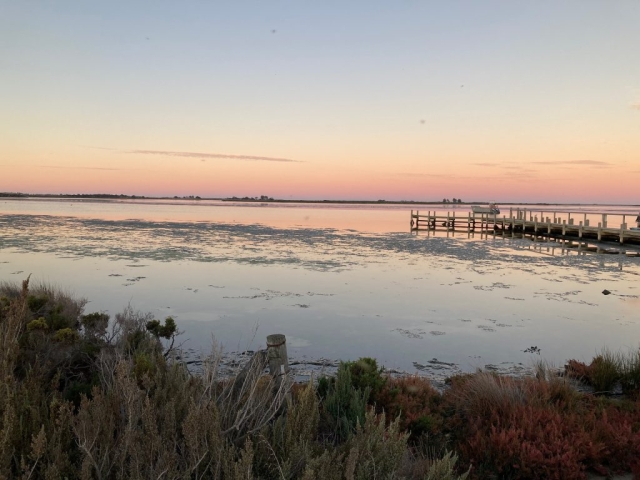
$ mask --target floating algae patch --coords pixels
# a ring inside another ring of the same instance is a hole
[[[4,248],[17,248],[24,252],[52,253],[67,256],[97,256],[115,259],[170,261],[187,260],[207,262],[231,262],[254,265],[290,265],[316,271],[341,271],[365,264],[384,263],[384,255],[394,255],[396,260],[410,262],[428,255],[433,265],[444,270],[464,269],[483,274],[494,272],[502,265],[509,264],[513,268],[531,269],[537,266],[575,266],[586,272],[619,271],[619,262],[604,264],[598,256],[540,256],[533,259],[518,253],[518,239],[502,240],[499,249],[492,243],[451,238],[425,238],[402,233],[373,234],[327,228],[278,228],[257,224],[236,224],[205,222],[188,222],[137,220],[111,220],[39,215],[0,215],[0,237]],[[476,287],[487,290],[511,287],[501,282]],[[588,275],[572,277],[565,275],[566,280],[578,280],[582,283],[596,281]],[[454,277],[453,286],[469,282],[458,275]],[[637,259],[620,257],[619,261],[637,263]],[[128,264],[133,268],[142,268],[145,264]],[[494,256],[499,250],[499,262]]]

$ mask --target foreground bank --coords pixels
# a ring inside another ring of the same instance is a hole
[[[569,373],[587,380],[598,391],[624,390],[621,398],[576,391],[567,376],[559,377],[542,368],[536,377],[517,379],[484,373],[454,377],[445,392],[437,392],[424,377],[387,378],[372,358],[341,364],[334,378],[320,378],[316,384],[294,385],[289,378],[263,375],[265,363],[256,360],[231,379],[217,374],[218,358],[215,352],[204,363],[201,374],[193,375],[173,354],[173,342],[179,330],[171,317],[161,322],[129,308],[112,320],[102,313],[83,314],[84,303],[48,286],[29,287],[28,281],[21,286],[0,286],[0,478],[224,478],[324,479],[359,478],[453,479],[458,478],[586,478],[587,473],[640,472],[640,408],[634,356],[602,355],[590,365],[570,363]]]

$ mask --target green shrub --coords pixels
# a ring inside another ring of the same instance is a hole
[[[590,366],[589,381],[594,388],[596,392],[611,392],[614,388],[621,378],[619,359],[613,354],[605,349],[602,353],[594,358]]]
[[[623,393],[629,396],[636,397],[640,396],[640,350],[636,350],[620,356],[621,373],[621,377],[620,381]]]
[[[175,321],[172,317],[166,317],[164,325],[158,320],[152,320],[146,323],[146,329],[156,337],[159,338],[170,339],[178,332],[177,327]]]
[[[375,359],[367,357],[363,357],[355,361],[345,362],[350,372],[352,384],[354,387],[363,391],[369,389],[369,401],[373,400],[385,385],[387,379],[383,376],[384,368],[379,368]]]
[[[323,413],[323,425],[328,433],[333,436],[335,441],[340,442],[346,440],[355,432],[357,425],[364,425],[367,402],[370,392],[368,386],[364,391],[354,387],[349,365],[343,362],[339,366],[335,378],[323,379],[321,383],[321,390]]]
[[[451,452],[447,452],[442,458],[435,461],[429,469],[427,474],[423,480],[465,480],[469,475],[471,471],[471,467],[466,472],[461,475],[456,475],[456,464],[459,457]]]
[[[618,353],[614,353],[604,348],[601,353],[596,356],[589,365],[575,360],[570,360],[565,367],[566,374],[583,382],[593,387],[596,393],[611,393],[619,383],[623,383],[623,388],[634,390],[635,380],[635,374],[640,375],[640,359],[635,361],[633,356],[628,356]],[[625,370],[629,372],[628,382],[624,382]]]
[[[54,340],[61,343],[68,344],[72,344],[76,342],[79,338],[78,332],[69,328],[64,328],[57,331],[54,335]]]
[[[27,304],[30,311],[34,313],[39,313],[42,308],[46,305],[49,299],[46,295],[29,295],[27,299]]]
[[[109,314],[98,312],[80,316],[80,322],[86,335],[92,337],[100,337],[105,336],[110,317]]]
[[[49,328],[44,318],[40,316],[40,318],[33,320],[27,324],[27,330],[28,332],[35,331],[47,331]]]

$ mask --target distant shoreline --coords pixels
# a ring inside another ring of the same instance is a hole
[[[167,196],[158,197],[154,196],[103,194],[31,194],[8,192],[0,192],[0,198],[17,200],[24,199],[64,199],[87,200],[160,200],[183,201],[216,201],[242,203],[251,203],[262,204],[266,203],[285,204],[343,204],[366,205],[435,205],[447,207],[465,206],[490,203],[488,201],[456,202],[443,203],[442,201],[396,200],[328,200],[316,199],[312,200],[294,199],[265,199],[245,197],[241,198],[233,197],[232,198],[187,196],[180,197],[176,196],[171,197]],[[534,205],[538,206],[551,205],[564,206],[562,205],[581,206],[597,205],[602,206],[636,206],[640,207],[640,204],[607,203],[561,202],[506,202],[498,202],[504,205],[521,205],[525,206]]]

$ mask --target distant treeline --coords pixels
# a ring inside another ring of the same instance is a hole
[[[29,196],[27,194],[10,192],[0,192],[0,197],[25,197]]]
[[[120,199],[143,199],[148,197],[134,195],[94,193],[95,194],[32,194],[8,192],[0,192],[0,197],[27,197],[50,198],[97,198]]]

